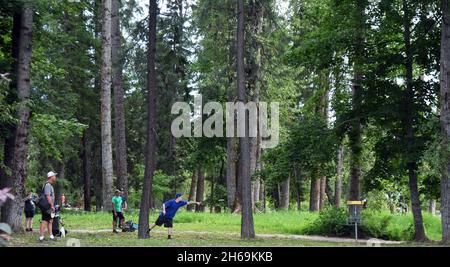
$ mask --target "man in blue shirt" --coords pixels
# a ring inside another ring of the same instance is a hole
[[[202,203],[198,202],[191,202],[183,201],[182,199],[182,195],[181,193],[177,193],[175,199],[172,199],[166,202],[162,205],[162,211],[159,216],[155,223],[152,225],[148,231],[149,232],[155,227],[164,225],[165,228],[168,228],[168,239],[172,239],[173,225],[173,219],[175,216],[179,208],[188,205],[195,204],[199,205]]]

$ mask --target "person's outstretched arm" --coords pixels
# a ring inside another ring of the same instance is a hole
[[[188,205],[197,204],[197,205],[201,205],[203,203],[200,202],[190,201],[186,204]]]

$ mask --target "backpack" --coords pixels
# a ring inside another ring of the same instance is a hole
[[[138,225],[134,223],[131,221],[127,221],[124,226],[123,231],[126,232],[133,232],[137,230],[138,229]]]
[[[45,183],[43,187],[40,195],[39,198],[33,199],[33,200],[37,207],[38,207],[43,211],[48,212],[51,208],[51,206],[46,197],[44,191],[45,187],[48,182],[46,183]]]

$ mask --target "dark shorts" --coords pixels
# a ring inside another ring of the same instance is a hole
[[[32,210],[28,211],[25,211],[25,217],[28,218],[33,218],[35,214],[36,213]]]
[[[51,215],[50,213],[49,215],[49,213],[45,211],[41,211],[42,213],[42,221],[50,222],[52,220]]]
[[[167,218],[164,216],[160,215],[156,221],[155,224],[158,226],[162,226],[164,223],[164,227],[168,228],[172,228],[173,226],[173,219],[171,218]]]
[[[124,216],[122,212],[116,212],[115,215],[113,211],[113,221],[116,221],[118,219],[123,220],[124,218]]]

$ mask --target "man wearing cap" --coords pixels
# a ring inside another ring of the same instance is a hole
[[[52,171],[47,174],[48,181],[45,184],[43,189],[43,193],[46,197],[47,201],[51,208],[51,210],[41,210],[42,212],[42,218],[40,226],[40,232],[39,241],[42,242],[44,241],[44,236],[45,228],[47,227],[50,239],[54,242],[55,238],[52,232],[52,225],[53,221],[52,214],[54,214],[55,210],[54,202],[55,200],[53,184],[55,184],[56,180],[56,176],[57,174]]]
[[[172,239],[173,225],[173,219],[175,216],[179,208],[188,205],[195,204],[199,205],[202,203],[198,202],[191,202],[183,201],[182,199],[182,195],[181,193],[177,193],[175,197],[175,199],[172,199],[166,202],[162,205],[162,211],[159,216],[155,223],[152,225],[148,231],[149,232],[155,227],[164,225],[165,228],[168,228],[168,239]]]

